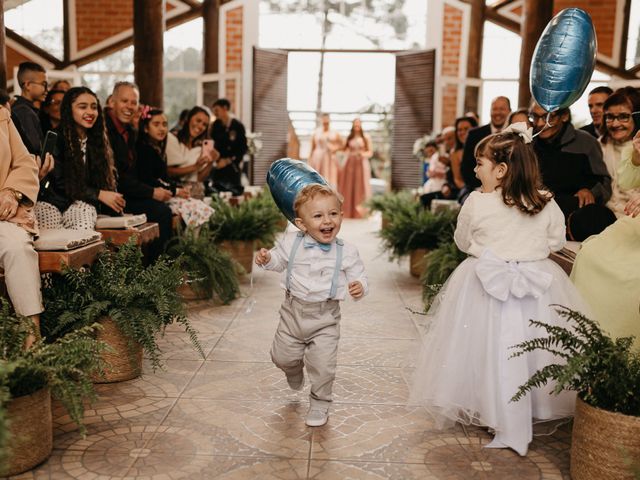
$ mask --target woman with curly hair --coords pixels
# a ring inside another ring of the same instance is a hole
[[[61,105],[61,120],[58,130],[58,146],[54,169],[43,182],[46,186],[36,206],[36,215],[40,228],[94,229],[98,211],[109,214],[122,213],[125,203],[122,194],[116,192],[116,183],[114,166],[111,149],[106,134],[101,106],[95,93],[86,87],[74,87],[67,92]]]

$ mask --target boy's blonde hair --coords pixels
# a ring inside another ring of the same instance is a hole
[[[318,195],[327,196],[334,196],[338,201],[340,208],[342,208],[343,198],[338,192],[328,185],[313,183],[305,186],[298,193],[295,199],[293,207],[296,216],[298,216],[299,209],[306,203],[314,198]]]

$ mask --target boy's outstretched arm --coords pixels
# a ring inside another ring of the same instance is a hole
[[[262,266],[270,262],[271,258],[271,254],[269,250],[265,248],[261,248],[257,253],[255,258],[255,262],[257,265]]]

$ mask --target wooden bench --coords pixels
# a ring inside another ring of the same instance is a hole
[[[81,247],[69,250],[61,251],[38,251],[39,261],[39,268],[41,273],[61,273],[65,266],[76,269],[90,265],[95,261],[99,253],[105,249],[105,241],[97,241]]]
[[[142,246],[147,244],[160,237],[159,227],[157,223],[148,222],[138,226],[121,229],[97,229],[102,235],[103,240],[110,242],[115,246],[119,246],[128,242],[131,237],[135,236],[137,240],[137,244]]]
[[[573,242],[569,241],[563,249],[557,252],[552,252],[548,257],[555,262],[570,276],[576,256],[576,255],[580,247],[580,242]]]

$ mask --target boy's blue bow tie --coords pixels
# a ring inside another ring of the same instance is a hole
[[[320,243],[316,241],[310,240],[305,240],[304,245],[305,248],[311,248],[315,247],[319,248],[323,251],[326,252],[330,251],[331,247],[331,243]]]

